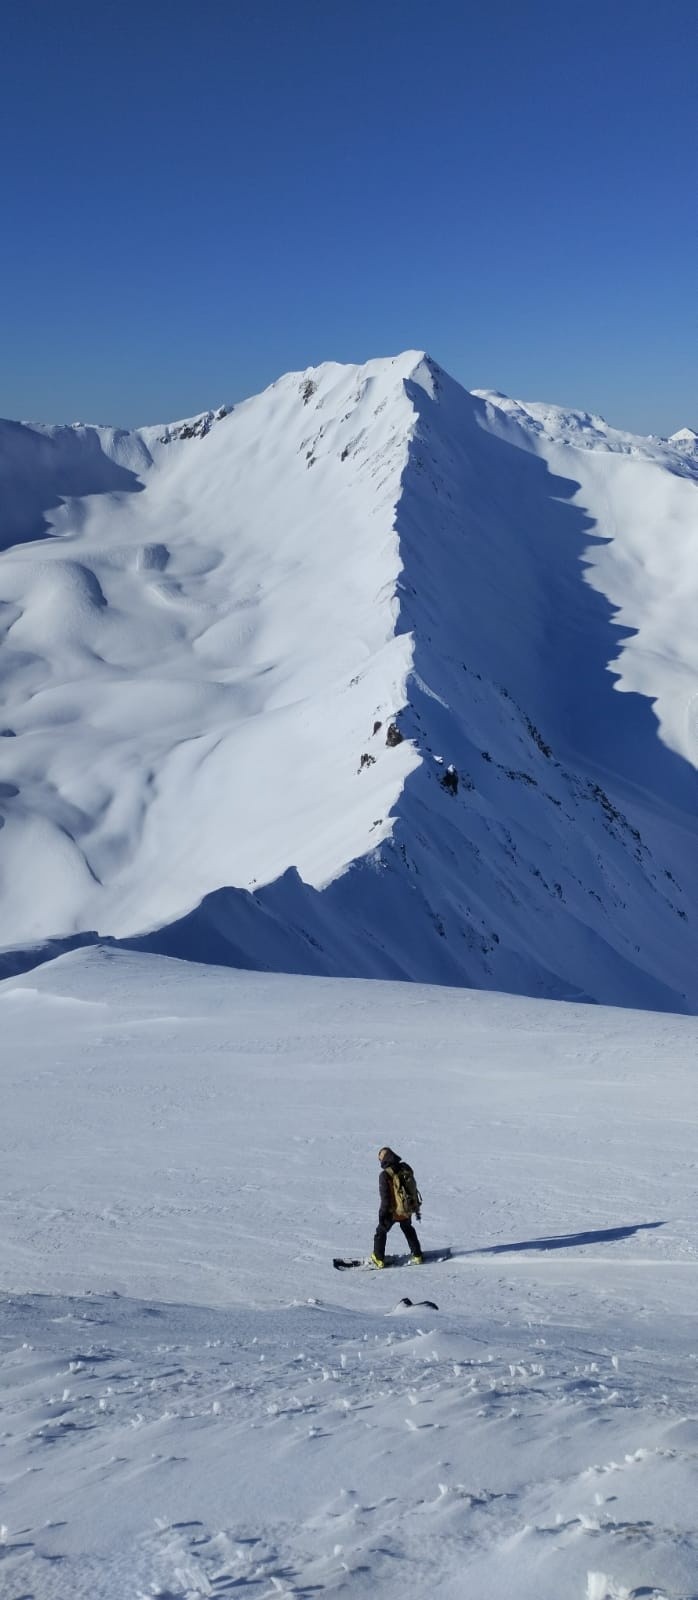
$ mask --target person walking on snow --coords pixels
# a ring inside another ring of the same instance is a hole
[[[412,1264],[421,1265],[423,1261],[421,1244],[411,1220],[412,1215],[421,1220],[420,1206],[421,1201],[412,1170],[390,1147],[382,1147],[378,1153],[381,1169],[379,1180],[379,1215],[371,1261],[376,1268],[385,1267],[385,1253],[387,1234],[394,1224],[398,1222],[410,1248]]]

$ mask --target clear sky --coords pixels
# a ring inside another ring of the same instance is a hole
[[[464,384],[601,411],[613,423],[647,433],[696,425],[696,111],[698,11],[694,0],[387,0],[72,0],[4,0],[0,59],[0,130],[2,137],[0,414],[52,420],[101,420],[129,425],[177,418],[259,390],[282,372],[331,359],[358,361],[410,347],[425,348]]]

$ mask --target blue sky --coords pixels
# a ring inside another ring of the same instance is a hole
[[[696,216],[695,202],[697,15],[693,0],[589,0],[584,6],[537,0],[199,0],[158,0],[102,6],[77,0],[6,0],[0,70],[0,124],[4,154],[0,287],[3,307],[0,414],[41,419],[113,421],[128,425],[182,416],[254,392],[285,371],[330,359],[357,361],[408,347],[426,348],[463,383],[600,411],[619,426],[662,433],[698,420],[695,390]]]

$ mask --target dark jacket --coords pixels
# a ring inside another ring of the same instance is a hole
[[[386,1226],[394,1220],[393,1197],[393,1189],[387,1168],[395,1170],[401,1165],[401,1158],[393,1150],[387,1150],[381,1162],[381,1170],[379,1180],[379,1221]]]

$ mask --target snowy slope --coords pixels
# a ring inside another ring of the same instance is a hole
[[[388,814],[416,757],[405,745],[373,775],[371,785],[352,785],[366,722],[402,703],[410,641],[395,637],[397,542],[392,520],[412,417],[397,362],[356,369],[324,368],[321,389],[295,375],[218,421],[209,429],[147,430],[131,444],[100,429],[37,436],[35,455],[68,439],[84,448],[84,490],[75,466],[74,486],[56,510],[46,489],[50,536],[5,553],[0,569],[4,621],[4,718],[16,739],[2,747],[2,777],[7,782],[4,848],[5,927],[12,943],[94,927],[117,936],[163,924],[224,883],[264,883],[294,864],[309,882],[322,883],[367,848],[376,807]],[[35,468],[20,456],[9,468],[22,477],[11,506]],[[99,446],[105,483],[99,494],[93,461]]]
[[[288,971],[401,977],[674,1009],[696,1010],[698,660],[693,619],[698,592],[695,440],[638,440],[586,415],[464,390],[419,352],[354,367],[330,365],[284,378],[255,400],[174,426],[125,434],[103,429],[1,425],[3,500],[0,569],[4,734],[0,742],[2,945],[6,950],[96,932],[183,955]],[[460,775],[456,796],[440,784],[447,763]],[[404,740],[385,742],[396,719]]]
[[[200,1600],[204,1597],[343,1595],[353,1600],[694,1600],[698,1587],[696,1072],[697,1021],[437,988],[236,973],[110,950],[70,955],[0,986],[3,1218],[0,1240],[0,1593],[8,1600]],[[451,1261],[403,1271],[334,1273],[330,1257],[370,1249],[377,1196],[377,1148],[387,1139],[414,1163],[424,1197],[423,1246],[452,1246]]]

